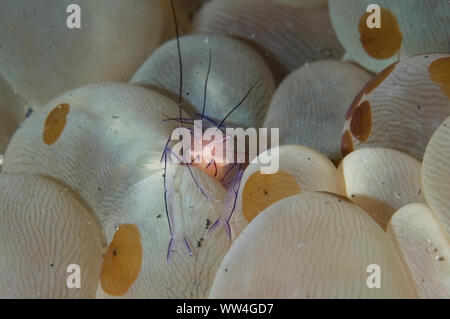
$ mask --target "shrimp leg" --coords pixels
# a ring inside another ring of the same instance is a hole
[[[169,225],[169,229],[171,238],[169,242],[167,254],[167,263],[170,264],[175,247],[176,242],[180,241],[183,242],[189,256],[192,256],[192,251],[190,246],[186,237],[178,233],[176,228],[175,219],[176,211],[174,208],[175,196],[175,192],[173,187],[168,187],[167,182],[168,178],[167,173],[168,173],[167,166],[168,162],[167,161],[168,152],[171,150],[168,147],[164,153],[164,201],[166,214],[168,221]]]
[[[222,226],[224,227],[227,233],[229,240],[231,240],[231,231],[230,227],[229,222],[235,209],[236,203],[241,181],[243,174],[243,170],[239,169],[233,180],[231,185],[228,189],[224,200],[221,205],[220,209],[221,213],[219,217],[212,226],[207,233],[209,234],[217,228],[217,227]]]

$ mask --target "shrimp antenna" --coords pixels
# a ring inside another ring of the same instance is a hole
[[[177,19],[175,7],[173,1],[174,0],[170,0],[171,8],[175,26],[176,39],[177,45],[178,54],[179,66],[179,92],[178,96],[179,116],[181,120],[182,114],[182,107],[183,105],[182,100],[183,76],[182,59],[180,45],[179,36],[179,32]]]
[[[257,84],[261,81],[262,77],[260,77],[249,89],[245,95],[237,105],[233,107],[229,113],[225,116],[218,127],[220,129],[223,125],[226,120],[238,107],[242,105],[242,104],[250,94],[251,92]]]
[[[170,235],[173,236],[173,232],[171,223],[171,219],[169,213],[167,199],[167,185],[166,181],[167,167],[167,152],[165,152],[164,155],[164,198],[165,210],[168,221],[169,227]]]
[[[209,76],[211,67],[211,62],[212,58],[211,47],[209,50],[209,62],[208,69],[205,82],[204,88],[203,105],[201,117],[201,119],[203,119],[205,115],[206,102],[207,94],[207,89]]]

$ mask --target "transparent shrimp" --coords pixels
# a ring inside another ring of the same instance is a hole
[[[196,186],[205,198],[209,202],[220,210],[220,216],[208,231],[208,235],[221,224],[226,229],[229,239],[231,239],[231,230],[229,224],[232,215],[235,209],[240,184],[246,164],[224,164],[223,159],[219,161],[215,158],[208,155],[211,154],[208,149],[200,154],[193,153],[191,157],[193,164],[191,164],[178,157],[172,150],[171,145],[172,140],[170,136],[165,145],[161,160],[164,164],[164,197],[165,209],[169,225],[170,234],[171,238],[169,242],[167,254],[167,263],[171,262],[173,253],[178,242],[184,245],[188,255],[192,257],[192,250],[186,237],[176,222],[176,216],[182,213],[181,209],[180,199],[181,195],[169,181],[173,181],[176,170],[172,168],[177,165],[170,160],[174,155],[178,162],[189,170],[190,174],[194,181]],[[227,136],[225,122],[234,111],[239,108],[262,78],[259,78],[249,89],[244,96],[228,113],[219,124],[206,114],[206,100],[209,74],[211,70],[211,48],[209,54],[209,62],[205,80],[202,113],[194,115],[198,118],[186,118],[182,116],[183,102],[182,104],[183,81],[183,71],[177,19],[173,1],[171,0],[172,13],[174,20],[178,54],[179,72],[180,77],[178,99],[179,112],[178,117],[167,118],[163,121],[174,121],[178,123],[177,129],[182,127],[190,130],[191,136],[195,136],[194,132],[196,120],[200,120],[205,127],[214,127],[222,133],[221,143],[225,144],[231,137]],[[221,204],[218,199],[213,197],[208,194],[206,188],[201,183],[196,170],[193,170],[191,166],[199,168],[210,175],[226,189],[226,195]],[[203,160],[201,163],[196,163],[200,155]],[[183,127],[184,125],[192,125],[192,128]]]

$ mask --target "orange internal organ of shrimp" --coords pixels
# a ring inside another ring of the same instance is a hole
[[[226,182],[238,164],[242,164],[241,167],[245,167],[248,162],[248,156],[244,154],[244,163],[238,163],[238,158],[234,149],[234,143],[232,143],[232,137],[228,136],[224,132],[217,128],[210,128],[208,136],[212,136],[211,139],[201,136],[192,135],[191,152],[192,166],[200,169],[212,177],[217,181],[222,184]],[[231,150],[233,156],[232,160],[227,161],[227,150]],[[245,150],[241,151],[244,153]]]

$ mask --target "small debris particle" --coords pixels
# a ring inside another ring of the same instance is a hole
[[[117,254],[116,250],[113,250],[113,255],[116,256],[117,256]]]
[[[26,118],[29,118],[33,112],[33,109],[32,108],[28,108],[26,115]]]
[[[203,237],[201,238],[199,238],[201,239],[197,241],[197,248],[200,248],[204,239]]]
[[[303,240],[297,243],[297,248],[302,247],[306,245],[306,242]]]
[[[161,214],[160,214],[156,216],[157,219],[161,218]]]
[[[54,267],[54,264],[50,264],[51,267]]]

